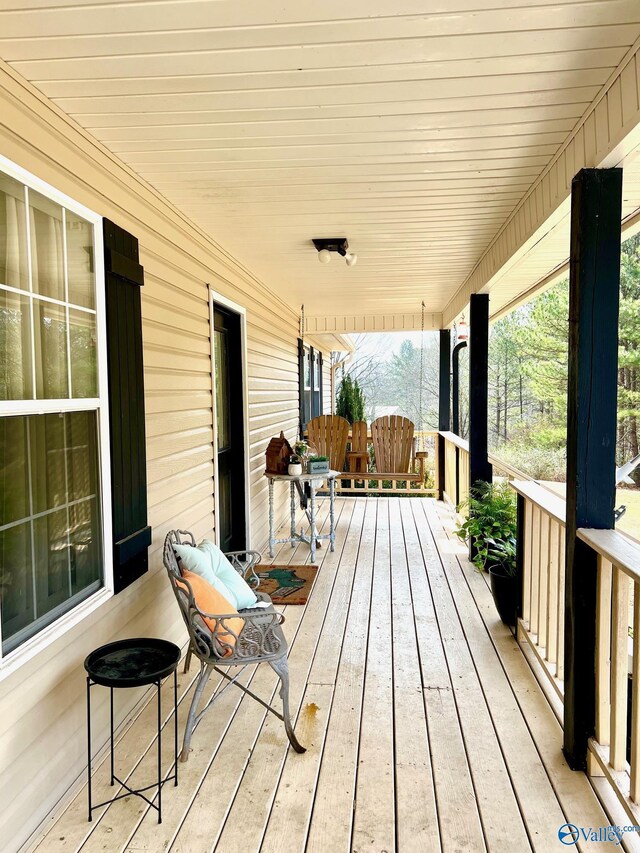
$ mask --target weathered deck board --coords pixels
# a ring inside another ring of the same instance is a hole
[[[107,809],[102,819],[89,826],[84,815],[86,791],[81,791],[40,842],[38,851],[185,853],[245,851],[289,853],[409,852],[556,849],[558,827],[567,820],[586,827],[609,824],[585,776],[568,770],[561,755],[561,729],[514,639],[497,618],[485,580],[470,567],[450,533],[452,512],[428,498],[339,498],[336,552],[318,551],[319,575],[307,607],[288,607],[285,629],[291,642],[292,710],[298,714],[297,732],[309,750],[301,757],[288,750],[281,724],[241,692],[229,691],[195,731],[189,763],[182,765],[179,788],[168,786],[163,797],[163,825],[138,798],[128,798]],[[153,770],[155,705],[149,705],[120,739],[125,773],[140,762],[135,775]],[[269,667],[244,676],[261,695],[272,695],[277,684]],[[308,547],[281,548],[278,562],[308,562]],[[181,677],[185,700],[181,708],[181,725],[190,696],[191,678]],[[322,503],[320,523],[327,524],[327,502]],[[95,775],[104,789],[104,766]]]

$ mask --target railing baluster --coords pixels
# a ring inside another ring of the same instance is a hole
[[[559,567],[558,576],[558,600],[557,649],[556,676],[560,681],[564,680],[564,644],[565,622],[565,557],[566,529],[563,524],[560,529],[560,533],[558,547],[558,563]]]
[[[559,553],[558,543],[560,532],[560,526],[557,520],[549,518],[548,565],[549,569],[546,635],[546,658],[551,663],[557,662],[558,588],[559,584],[558,577],[559,565],[558,561]]]
[[[614,564],[613,569],[612,600],[612,643],[611,666],[611,691],[610,762],[613,768],[618,771],[624,770],[626,762],[628,665],[629,578]]]
[[[531,583],[531,609],[530,632],[537,636],[539,629],[538,617],[539,613],[540,568],[540,523],[541,509],[535,504],[533,508],[532,531],[532,549],[531,566],[532,570]]]
[[[610,562],[599,556],[598,561],[597,595],[596,610],[596,740],[603,746],[609,745],[610,739],[611,672],[611,645],[612,567]]]
[[[541,647],[546,643],[547,625],[547,599],[548,593],[549,571],[548,549],[549,545],[549,525],[550,519],[546,512],[541,511],[540,515],[538,552],[539,556],[539,579],[538,602],[538,646]]]
[[[631,740],[630,769],[630,795],[632,800],[637,803],[640,799],[640,733],[639,729],[640,719],[640,692],[638,686],[640,682],[640,582],[634,582],[633,621],[633,673],[632,684],[633,688],[632,699]]]

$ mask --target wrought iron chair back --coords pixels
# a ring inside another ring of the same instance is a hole
[[[181,761],[188,761],[190,742],[193,730],[207,710],[230,684],[234,684],[266,707],[283,721],[291,745],[298,753],[305,750],[296,739],[290,719],[288,697],[289,680],[287,654],[288,646],[281,626],[285,620],[284,615],[275,609],[267,595],[256,591],[257,598],[266,606],[242,610],[237,613],[210,614],[200,609],[196,603],[191,584],[182,576],[179,559],[174,548],[176,544],[196,546],[195,538],[190,531],[171,530],[164,541],[163,558],[170,582],[189,635],[189,646],[185,666],[187,672],[192,654],[199,658],[201,669],[188,716],[181,755]],[[275,671],[281,682],[280,694],[283,702],[283,713],[281,714],[237,681],[246,665],[267,662]],[[235,569],[255,587],[260,584],[254,569],[262,557],[257,551],[241,551],[225,554]],[[230,683],[215,692],[198,714],[197,708],[206,684],[214,669]],[[231,666],[242,667],[232,678],[223,670]],[[243,620],[242,628],[237,631],[238,616]]]

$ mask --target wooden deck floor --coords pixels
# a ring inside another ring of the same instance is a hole
[[[254,851],[292,853],[471,851],[549,851],[561,849],[557,829],[567,821],[590,828],[610,824],[583,774],[571,772],[562,759],[560,727],[510,632],[498,621],[486,582],[464,559],[464,549],[450,536],[451,516],[445,506],[425,498],[339,498],[336,552],[320,551],[321,568],[307,607],[286,607],[286,631],[291,644],[290,663],[298,736],[308,749],[301,757],[288,749],[281,723],[239,691],[229,690],[195,732],[190,760],[180,766],[180,786],[164,788],[162,826],[140,798],[127,797],[86,823],[86,791],[82,790],[41,841],[38,851],[170,851],[182,853]],[[124,773],[136,766],[132,780],[138,787],[154,779],[155,705],[145,708],[117,746]],[[245,678],[263,696],[272,696],[276,684],[268,666]],[[104,765],[96,770],[94,797],[111,796]],[[305,562],[309,548],[282,548],[278,561]],[[181,676],[181,726],[190,696],[192,676]],[[610,845],[583,845],[579,849],[609,849]]]

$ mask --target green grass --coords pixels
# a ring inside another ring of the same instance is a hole
[[[640,489],[618,489],[616,495],[616,508],[624,504],[627,508],[626,512],[617,525],[619,529],[640,540]]]

